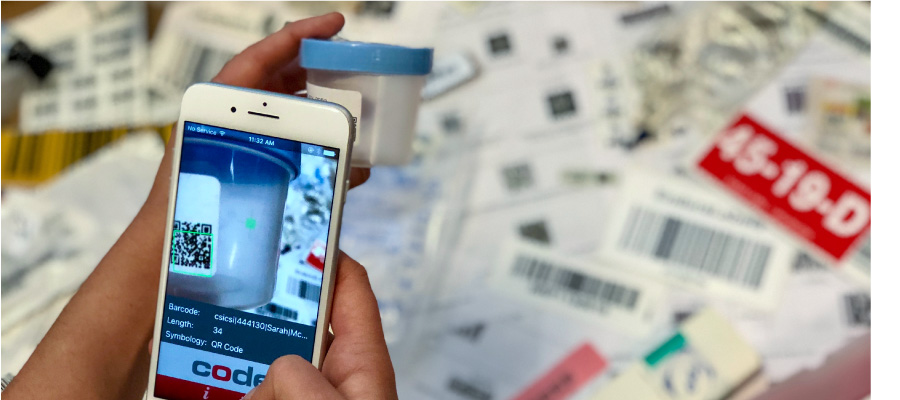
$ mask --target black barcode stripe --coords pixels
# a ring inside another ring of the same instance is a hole
[[[4,391],[11,382],[13,379],[15,375],[11,373],[7,373],[1,378],[0,379],[0,391]]]
[[[512,270],[514,276],[519,276],[524,278],[532,284],[532,291],[538,291],[561,292],[576,296],[580,296],[589,301],[598,300],[604,303],[618,306],[630,310],[636,306],[640,295],[639,291],[614,282],[599,279],[548,261],[527,255],[517,255]]]
[[[298,311],[285,307],[275,303],[269,303],[268,305],[257,307],[257,313],[261,314],[280,318],[282,317],[296,321],[299,315]]]
[[[295,277],[289,277],[287,291],[291,294],[302,299],[318,302],[321,291],[321,287],[307,282],[308,281],[301,280]]]
[[[626,219],[627,224],[619,240],[619,247],[637,254],[647,255],[683,266],[739,284],[755,288],[761,284],[772,249],[767,245],[750,239],[739,237],[701,225],[636,207],[630,210],[629,215]]]

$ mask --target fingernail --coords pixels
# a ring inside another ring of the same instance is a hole
[[[256,389],[256,387],[255,387],[252,389],[244,395],[241,399],[242,400],[250,400],[250,399],[255,391]]]

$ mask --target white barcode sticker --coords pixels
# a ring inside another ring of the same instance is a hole
[[[375,147],[375,137],[368,135],[358,134],[364,131],[361,129],[362,124],[363,106],[362,95],[359,91],[326,87],[306,82],[307,96],[310,99],[329,102],[338,104],[344,107],[351,115],[357,135],[353,145],[352,157],[354,161],[359,161],[365,163],[371,163],[373,159]],[[372,110],[366,110],[367,114],[371,114]]]
[[[634,334],[644,333],[659,321],[656,304],[661,298],[662,287],[628,275],[606,265],[574,259],[545,247],[520,241],[510,243],[500,260],[498,268],[491,282],[501,291],[524,300],[538,303],[549,308],[575,314],[578,318],[607,324]]]
[[[270,316],[312,326],[316,325],[320,300],[323,294],[321,286],[323,278],[322,271],[308,264],[307,258],[310,254],[308,249],[294,249],[281,253],[278,261],[279,265],[273,297],[270,303],[253,309],[245,310],[261,315]]]
[[[219,209],[221,185],[218,179],[207,175],[179,173],[177,197],[173,226],[170,267],[173,272],[196,276],[211,277],[216,273],[216,244],[218,237]]]
[[[759,308],[768,309],[775,306],[788,276],[794,253],[793,243],[730,200],[708,192],[702,187],[682,178],[657,175],[636,171],[625,177],[617,209],[612,213],[606,242],[601,244],[598,257],[631,266],[634,271],[708,295],[714,295],[740,301]]]
[[[289,7],[276,3],[265,3],[247,4],[235,2],[213,4],[201,2],[175,2],[166,7],[154,34],[147,76],[148,85],[156,92],[168,99],[173,97],[178,98],[190,84],[211,80],[224,64],[243,49],[281,28],[285,23],[304,17]]]

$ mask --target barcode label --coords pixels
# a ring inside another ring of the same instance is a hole
[[[597,254],[600,259],[627,266],[627,270],[708,296],[715,296],[739,302],[762,311],[770,311],[778,306],[780,297],[793,267],[806,270],[807,260],[796,260],[797,249],[790,239],[747,211],[738,203],[688,179],[674,175],[661,175],[640,170],[633,170],[622,176],[621,196],[616,207],[610,211],[607,232]]]
[[[534,308],[546,307],[548,312],[573,314],[579,319],[590,322],[596,321],[631,334],[644,334],[662,316],[654,303],[662,298],[662,288],[656,284],[593,261],[579,259],[557,252],[546,246],[535,244],[531,241],[519,239],[514,241],[503,252],[500,262],[501,270],[493,275],[492,283],[498,289],[523,301],[532,303]]]
[[[578,308],[602,309],[609,305],[613,305],[630,310],[634,309],[640,295],[638,290],[612,282],[601,280],[547,261],[525,255],[518,255],[512,271],[514,276],[519,276],[529,281],[532,293],[563,299]]]
[[[700,272],[753,288],[759,288],[765,273],[771,251],[770,245],[741,237],[638,207],[631,210],[626,221],[625,230],[620,238],[619,245],[622,249],[679,265]]]
[[[287,292],[292,295],[302,299],[317,302],[319,301],[321,290],[321,286],[315,285],[295,277],[288,277],[287,288]]]

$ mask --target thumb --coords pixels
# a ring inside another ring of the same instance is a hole
[[[279,358],[271,364],[262,383],[244,396],[242,400],[282,400],[305,399],[342,399],[341,395],[333,385],[311,364],[300,356],[294,355],[287,355]]]

